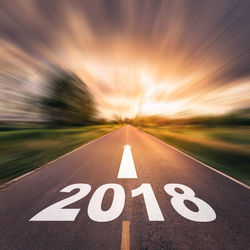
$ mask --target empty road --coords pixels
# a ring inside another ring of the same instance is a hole
[[[250,227],[250,200],[249,189],[218,173],[169,146],[131,126],[127,125],[58,159],[6,186],[0,190],[0,249],[115,249],[243,249],[249,249],[250,245],[249,231]]]

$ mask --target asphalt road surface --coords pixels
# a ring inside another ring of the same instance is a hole
[[[0,249],[102,249],[235,249],[250,249],[249,229],[250,221],[250,200],[249,189],[212,170],[154,138],[129,125],[117,130],[91,143],[76,150],[6,186],[0,190]],[[122,178],[122,172],[118,178],[122,157],[124,169],[131,173],[131,178]],[[132,146],[124,149],[125,144]]]

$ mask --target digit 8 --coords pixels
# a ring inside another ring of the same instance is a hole
[[[167,184],[164,186],[164,190],[170,195],[172,196],[171,201],[171,203],[174,209],[183,217],[192,221],[201,222],[208,222],[212,221],[216,219],[216,214],[212,207],[209,204],[202,200],[196,197],[194,191],[190,188],[186,186],[181,184],[177,184],[173,183],[174,184]],[[198,211],[196,212],[193,211],[186,207],[185,203],[183,201],[188,200],[192,202],[198,207]],[[181,189],[184,193],[179,193],[174,190],[177,188]]]

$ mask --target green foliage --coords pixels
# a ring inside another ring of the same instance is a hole
[[[119,127],[118,125],[102,125],[88,126],[52,128],[47,126],[36,125],[30,126],[25,129],[24,127],[15,125],[16,126],[9,126],[9,130],[0,131],[0,184],[19,176],[36,168],[39,167],[56,158],[91,140],[95,139]]]
[[[196,117],[178,118],[170,118],[163,116],[156,115],[135,117],[131,122],[133,124],[138,126],[142,125],[143,126],[152,126],[157,125],[155,126],[176,125],[188,125],[213,126],[223,125],[230,126],[235,125],[235,126],[239,125],[240,126],[249,126],[250,124],[250,108],[245,108],[247,109],[238,110],[228,114],[213,116],[200,116]]]
[[[96,118],[97,110],[94,102],[93,97],[89,91],[85,83],[74,74],[65,71],[61,69],[54,73],[49,75],[49,82],[46,94],[41,100],[41,104],[43,112],[49,122],[58,125],[90,124],[94,122]]]
[[[215,127],[191,125],[179,125],[177,126],[158,126],[142,127],[142,130],[168,143],[199,160],[249,185],[250,181],[250,127],[245,126],[231,127],[228,126],[224,127]]]

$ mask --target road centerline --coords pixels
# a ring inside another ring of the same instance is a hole
[[[130,222],[128,221],[123,221],[122,224],[122,229],[121,250],[129,250],[130,248]]]

